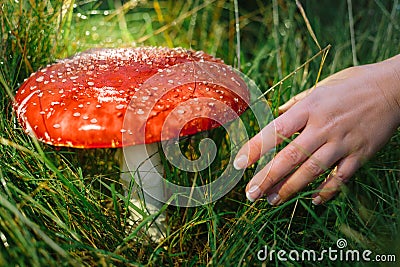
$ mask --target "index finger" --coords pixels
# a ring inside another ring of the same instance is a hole
[[[239,170],[245,168],[258,160],[261,156],[284,140],[303,128],[306,124],[308,119],[308,112],[306,108],[297,104],[271,122],[266,126],[256,135],[247,142],[238,152],[234,161],[234,167]]]
[[[295,104],[303,99],[311,93],[312,89],[308,89],[296,95],[290,99],[285,103],[278,108],[279,113],[281,114],[285,112],[291,108]]]

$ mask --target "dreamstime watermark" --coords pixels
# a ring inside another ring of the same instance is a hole
[[[298,250],[270,249],[266,246],[265,246],[257,252],[257,259],[261,261],[273,261],[277,260],[283,262],[287,261],[302,262],[318,262],[326,260],[344,262],[396,262],[396,255],[392,254],[374,254],[371,250],[365,249],[367,250],[346,249],[347,245],[347,239],[339,238],[336,243],[336,247],[329,247],[320,251],[316,251],[311,249]]]

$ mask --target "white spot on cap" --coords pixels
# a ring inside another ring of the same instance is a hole
[[[84,130],[82,131],[95,130],[100,130],[103,128],[100,125],[92,124],[88,125],[84,125],[82,126],[77,130],[81,131]]]
[[[98,122],[97,119],[94,118],[89,121],[94,124]]]
[[[98,88],[99,87],[94,87],[93,89],[98,92],[97,100],[101,103],[104,102],[114,102],[112,101],[121,102],[125,102],[127,101],[126,98],[120,97],[118,96],[119,92],[113,87],[105,86],[104,87]]]
[[[145,113],[144,112],[142,109],[138,109],[137,114],[141,115]]]
[[[72,115],[75,117],[79,117],[81,114],[78,112],[76,112]]]
[[[93,86],[94,84],[94,82],[90,81],[86,83],[90,86]]]
[[[55,124],[52,126],[56,129],[60,128],[62,126],[59,124]]]
[[[42,76],[39,77],[35,80],[38,82],[42,82],[44,79],[44,77]]]

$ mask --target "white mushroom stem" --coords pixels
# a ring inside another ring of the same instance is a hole
[[[127,196],[134,180],[134,183],[131,194],[131,200],[132,204],[150,214],[156,214],[164,204],[157,199],[164,199],[164,191],[163,184],[160,180],[163,176],[164,171],[158,150],[157,142],[152,144],[128,146],[124,148],[121,170],[121,180],[124,186],[125,194]],[[155,221],[156,225],[152,226],[148,229],[150,236],[159,238],[163,234],[165,227],[163,220],[165,220],[165,215],[161,214]],[[135,221],[143,220],[142,216],[134,211],[133,209],[130,209],[131,213],[131,218]]]

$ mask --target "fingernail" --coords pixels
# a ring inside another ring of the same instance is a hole
[[[273,193],[267,196],[267,200],[270,205],[276,205],[280,202],[281,198],[280,198],[279,194]]]
[[[235,169],[238,170],[245,168],[247,165],[248,159],[246,155],[242,155],[240,156],[235,159],[233,164]]]
[[[319,196],[316,196],[312,201],[312,203],[313,205],[317,205],[321,204],[322,200],[323,199]]]
[[[246,193],[246,196],[248,200],[251,200],[249,201],[253,202],[259,198],[260,198],[261,194],[261,191],[259,186],[255,185],[256,186],[252,186]]]

